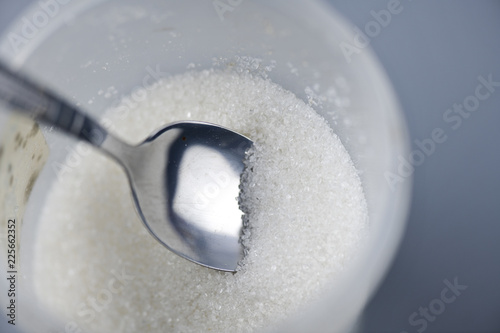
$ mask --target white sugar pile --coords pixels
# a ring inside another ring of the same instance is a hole
[[[333,282],[353,257],[367,229],[367,210],[360,180],[348,154],[335,134],[315,111],[292,94],[268,80],[248,74],[225,71],[208,70],[200,72],[191,72],[162,81],[147,91],[147,96],[127,101],[107,114],[115,132],[132,142],[139,142],[155,129],[172,121],[192,119],[217,123],[246,135],[256,142],[246,175],[242,199],[251,225],[250,250],[237,274],[223,273],[201,267],[178,257],[165,249],[150,236],[136,215],[125,176],[116,164],[96,152],[86,152],[81,164],[67,172],[52,188],[40,222],[35,263],[36,289],[42,302],[60,316],[74,322],[80,328],[95,332],[245,332],[272,325],[292,314],[302,305],[316,297],[324,286]]]

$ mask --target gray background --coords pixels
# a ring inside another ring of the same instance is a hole
[[[388,73],[404,110],[412,140],[422,140],[429,137],[434,128],[443,128],[448,138],[415,170],[413,196],[408,227],[399,252],[388,275],[366,310],[362,326],[363,332],[433,332],[500,332],[500,167],[500,87],[486,100],[455,130],[443,121],[443,114],[456,103],[462,103],[466,97],[473,94],[478,82],[477,77],[492,75],[493,81],[500,82],[500,1],[421,1],[401,0],[403,11],[391,17],[391,22],[370,40],[370,44]],[[409,321],[410,315],[440,298],[445,278],[451,282],[455,279],[467,288],[437,316],[430,317],[425,328],[420,324],[412,326]],[[355,25],[363,30],[366,24],[374,20],[371,11],[377,12],[388,7],[390,0],[349,2],[332,0],[332,4]],[[0,0],[0,30],[4,29],[15,16],[30,0]],[[6,332],[5,321],[0,319],[0,332]],[[413,142],[412,149],[418,148]]]

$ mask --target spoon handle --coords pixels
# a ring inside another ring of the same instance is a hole
[[[60,97],[10,69],[0,61],[0,101],[2,101],[11,109],[16,112],[20,112],[48,125],[56,127],[64,131],[90,143],[97,147],[101,147],[108,136],[107,131],[95,121],[77,109]]]

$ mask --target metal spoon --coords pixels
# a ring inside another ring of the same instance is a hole
[[[243,255],[243,248],[239,240],[242,230],[242,215],[238,203],[240,177],[244,167],[243,161],[246,151],[252,144],[251,140],[228,129],[213,124],[189,121],[170,124],[154,133],[137,146],[130,146],[107,132],[103,127],[72,105],[66,102],[55,94],[44,89],[16,73],[0,62],[0,101],[6,102],[10,109],[21,112],[49,125],[54,126],[95,146],[119,163],[127,174],[137,210],[145,226],[156,239],[166,247],[182,257],[207,267],[224,271],[235,271]]]

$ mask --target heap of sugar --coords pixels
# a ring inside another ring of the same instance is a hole
[[[42,303],[54,313],[81,329],[93,332],[248,332],[270,327],[291,315],[303,305],[316,298],[326,285],[333,283],[351,260],[367,230],[367,209],[359,177],[346,150],[323,118],[293,94],[266,79],[243,72],[239,73],[227,70],[206,70],[199,72],[190,72],[166,79],[143,91],[141,97],[126,101],[106,114],[105,123],[112,124],[112,131],[129,142],[139,142],[160,126],[177,120],[199,120],[220,124],[250,137],[256,143],[247,162],[240,201],[250,224],[244,244],[250,249],[237,273],[223,273],[196,265],[171,253],[150,236],[135,212],[126,178],[120,167],[98,152],[87,150],[80,164],[65,173],[52,187],[40,220],[35,262],[36,291]]]

